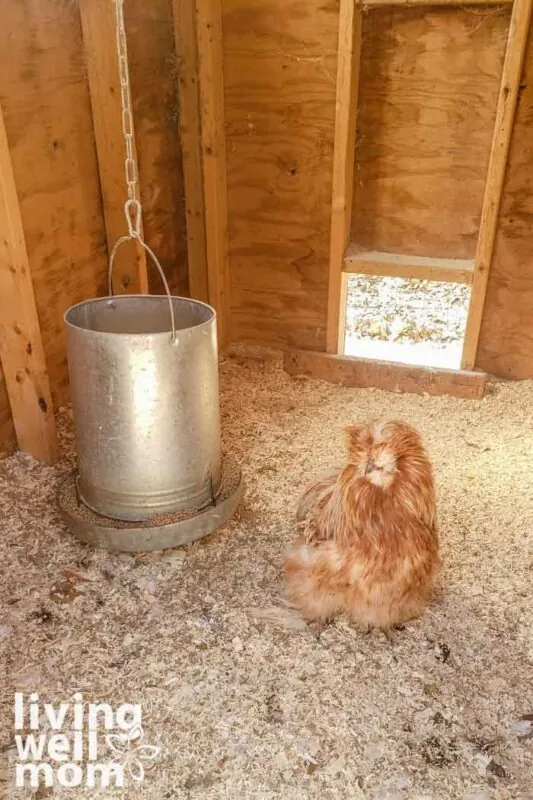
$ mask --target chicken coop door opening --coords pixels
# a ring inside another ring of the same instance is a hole
[[[460,370],[471,288],[468,284],[354,274],[347,277],[344,355],[414,365]]]

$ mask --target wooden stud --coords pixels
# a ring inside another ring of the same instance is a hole
[[[466,259],[433,258],[376,252],[358,252],[355,247],[349,246],[344,259],[344,272],[349,273],[391,277],[471,284],[473,275],[474,260]]]
[[[343,260],[349,239],[351,225],[358,85],[361,45],[362,19],[361,4],[356,0],[341,0],[339,19],[339,34],[336,91],[336,113],[333,163],[329,274],[328,293],[327,333],[326,350],[331,353],[337,353],[343,325],[340,321],[346,310],[341,305]]]
[[[392,392],[406,392],[415,394],[450,395],[458,398],[475,399],[483,398],[487,376],[483,373],[430,368],[341,356],[318,352],[298,350],[290,350],[285,353],[284,362],[285,371],[294,376],[303,376],[352,388],[376,388]]]
[[[341,312],[339,316],[337,353],[344,354],[346,338],[346,312],[348,295],[349,283],[348,284],[349,275],[345,272],[343,272],[341,278],[340,301],[340,308]]]
[[[41,461],[52,463],[57,460],[57,441],[53,406],[24,235],[15,182],[2,110],[0,106],[0,356],[19,448]]]
[[[477,245],[471,298],[466,329],[462,360],[462,368],[471,370],[475,365],[489,276],[493,253],[506,168],[523,65],[529,32],[533,0],[515,0],[511,18],[506,53],[503,67],[494,132],[490,156]]]
[[[124,163],[126,154],[122,130],[121,95],[116,48],[116,29],[114,5],[110,0],[80,0],[80,13],[84,46],[86,58],[93,120],[108,248],[109,254],[118,238],[128,233],[124,210],[124,204],[127,198]],[[148,279],[146,254],[137,242],[128,242],[122,246],[117,254],[114,271],[114,285],[116,293],[125,292],[136,294],[148,292]]]
[[[182,152],[186,213],[188,265],[189,285],[191,297],[205,302],[209,302],[209,291],[206,248],[205,213],[203,191],[202,152],[198,74],[198,55],[195,0],[173,0],[173,8],[176,50],[179,65],[178,69],[179,115]]]
[[[205,216],[207,267],[210,304],[215,308],[217,315],[219,344],[223,347],[229,340],[228,220],[224,108],[222,24],[221,0],[196,0],[200,100],[201,114],[201,130]]]

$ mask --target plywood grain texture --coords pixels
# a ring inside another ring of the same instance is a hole
[[[533,139],[533,36],[530,32],[507,170],[493,260],[490,272],[476,365],[498,376],[517,380],[533,378]]]
[[[463,8],[381,8],[369,11],[364,16],[354,194],[353,241],[366,249],[433,257],[470,258],[474,256],[510,14],[510,9]]]
[[[224,65],[228,179],[229,243],[233,329],[234,338],[264,339],[284,346],[291,343],[304,348],[325,349],[331,200],[331,176],[335,117],[336,57],[338,41],[338,3],[333,0],[267,0],[258,4],[240,0],[224,0]]]
[[[134,119],[143,208],[144,235],[147,243],[155,252],[163,267],[172,292],[179,295],[188,294],[187,249],[184,189],[179,131],[178,75],[179,63],[175,48],[174,23],[171,0],[153,0],[149,3],[137,0],[125,3],[125,23],[127,32]],[[165,290],[154,266],[148,263],[150,291],[160,293]]]
[[[104,289],[107,263],[104,225],[79,14],[75,4],[24,0],[5,0],[2,4],[0,34],[0,101],[3,108],[40,324],[52,391],[56,405],[68,400],[68,380],[62,315],[71,304],[98,294]]]

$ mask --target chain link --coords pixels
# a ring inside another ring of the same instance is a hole
[[[122,132],[124,137],[126,153],[125,166],[125,177],[127,189],[128,200],[133,202],[125,208],[128,227],[130,235],[140,235],[141,209],[137,196],[138,172],[134,154],[134,137],[133,116],[131,106],[131,97],[126,34],[124,19],[124,10],[123,6],[124,0],[115,0],[116,34],[122,113]],[[131,212],[134,207],[135,213],[132,221]]]

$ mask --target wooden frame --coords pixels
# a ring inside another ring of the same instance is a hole
[[[57,441],[53,406],[32,282],[14,176],[2,111],[0,106],[0,356],[19,448],[39,460],[52,463],[57,459]]]
[[[395,277],[471,284],[474,270],[474,259],[466,259],[433,258],[391,254],[373,251],[361,252],[351,244],[347,250],[344,258],[343,267],[345,273],[362,274],[387,277]]]
[[[489,162],[477,245],[471,298],[467,322],[462,361],[463,370],[473,368],[476,360],[490,270],[493,256],[499,213],[516,108],[532,12],[532,0],[515,0],[513,7],[503,68],[493,137]]]
[[[206,246],[205,211],[203,188],[202,143],[201,136],[199,86],[198,81],[198,50],[195,0],[173,0],[173,12],[176,50],[178,61],[178,84],[180,115],[180,132],[182,152],[186,211],[187,243],[189,283],[191,297],[209,303],[209,289]]]
[[[341,306],[344,283],[342,275],[344,254],[349,240],[351,223],[358,85],[361,47],[362,17],[361,4],[356,0],[341,0],[339,20],[339,35],[336,92],[336,112],[332,186],[331,224],[326,350],[330,353],[337,353],[343,347],[344,325]]]
[[[196,0],[196,20],[201,120],[202,171],[205,218],[207,270],[209,301],[217,313],[219,343],[223,348],[230,338],[228,247],[228,223],[224,104],[222,25],[222,15],[221,0]]]
[[[532,10],[532,0],[514,0],[501,83],[475,259],[423,258],[400,253],[366,252],[356,245],[349,243],[354,162],[357,91],[361,41],[359,2],[341,0],[334,160],[327,335],[327,353],[342,353],[344,344],[346,275],[356,274],[454,282],[472,285],[472,289],[462,359],[462,370],[472,370],[475,364],[490,268],[494,247],[501,197]],[[460,0],[362,0],[363,7],[399,6],[464,6]],[[467,5],[502,4],[494,0],[472,0]]]
[[[109,254],[118,239],[127,233],[124,205],[127,198],[125,182],[124,163],[126,155],[122,131],[121,95],[116,48],[116,28],[114,6],[109,0],[80,0],[80,13],[84,46],[86,56],[91,103],[108,250]],[[117,254],[114,273],[114,286],[120,284],[122,291],[135,294],[148,292],[148,276],[145,250],[137,243],[131,242],[123,246]],[[132,260],[136,266],[135,271],[131,270]]]

